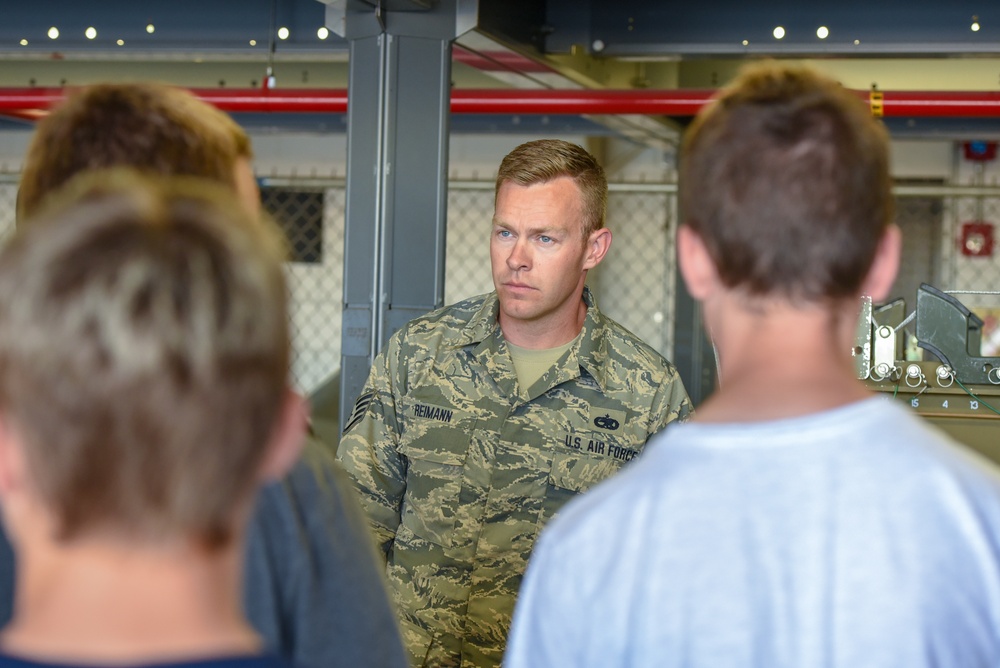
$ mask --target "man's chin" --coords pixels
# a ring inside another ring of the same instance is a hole
[[[507,318],[523,322],[530,321],[537,317],[537,310],[532,305],[520,300],[512,300],[505,303],[501,300],[500,309],[501,313]]]

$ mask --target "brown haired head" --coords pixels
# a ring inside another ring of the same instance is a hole
[[[249,501],[284,402],[289,360],[289,341],[281,237],[271,224],[247,213],[228,190],[199,180],[151,180],[129,173],[86,173],[27,227],[21,228],[0,254],[0,414],[22,444],[33,490],[57,523],[58,537],[67,540],[95,530],[155,542],[186,537],[211,550],[231,544],[235,519]]]
[[[126,166],[152,174],[204,177],[234,188],[234,167],[238,158],[251,158],[250,139],[231,117],[183,90],[164,85],[148,83],[96,84],[76,91],[38,123],[26,156],[18,196],[18,220],[31,216],[39,207],[43,199],[84,170]]]
[[[524,186],[547,182],[560,177],[571,177],[581,192],[581,209],[584,215],[583,236],[586,240],[592,232],[604,227],[608,188],[604,170],[592,155],[580,146],[562,140],[544,139],[522,144],[509,153],[501,162],[495,186],[495,198],[505,181]]]
[[[771,296],[809,302],[852,297],[860,290],[893,213],[887,133],[861,100],[836,82],[805,68],[766,64],[749,67],[695,120],[684,138],[679,181],[680,203],[684,222],[701,237],[724,284],[756,297]]]

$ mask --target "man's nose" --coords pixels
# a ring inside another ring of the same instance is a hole
[[[507,265],[510,270],[515,271],[526,270],[530,268],[530,251],[526,246],[526,242],[522,239],[518,239],[511,248],[507,260]]]

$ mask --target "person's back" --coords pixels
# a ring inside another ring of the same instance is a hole
[[[901,409],[875,398],[818,415],[775,422],[679,425],[650,446],[642,463],[572,507],[546,536],[529,569],[542,569],[515,614],[515,633],[522,634],[508,658],[512,665],[635,666],[992,666],[1000,654],[1000,572],[996,562],[1000,529],[1000,479],[984,471],[981,463]],[[600,612],[596,633],[590,615],[559,618],[570,610]],[[571,573],[566,578],[550,576],[557,564]]]
[[[309,668],[352,667],[362,662],[377,666],[404,666],[405,660],[394,613],[385,591],[383,576],[352,486],[333,456],[334,448],[309,436],[302,456],[284,479],[261,489],[247,538],[243,604],[249,619],[271,648]],[[79,173],[96,168],[129,167],[147,174],[166,176],[182,175],[208,179],[234,191],[245,208],[255,214],[261,205],[251,166],[252,154],[249,137],[230,117],[180,89],[149,83],[101,84],[79,89],[38,124],[25,160],[18,198],[18,224],[21,228],[41,208],[49,195]],[[4,534],[0,531],[0,625],[10,618],[14,574]]]
[[[195,180],[155,181],[125,172],[91,174],[73,184],[0,252],[0,495],[4,525],[19,559],[14,617],[0,633],[0,665],[115,665],[279,668],[290,664],[269,653],[238,610],[243,542],[257,487],[284,474],[299,455],[306,419],[303,401],[287,387],[290,352],[282,241],[277,227],[244,211],[228,190]]]
[[[547,665],[638,666],[985,666],[1000,663],[1000,476],[994,468],[899,407],[869,395],[854,376],[850,358],[860,294],[885,297],[898,267],[899,235],[892,217],[885,133],[850,92],[808,71],[766,65],[743,75],[691,128],[683,146],[681,193],[686,222],[678,237],[679,264],[691,292],[703,305],[706,323],[720,352],[720,387],[689,422],[657,436],[636,466],[566,509],[539,541],[519,601],[506,663],[513,668]]]

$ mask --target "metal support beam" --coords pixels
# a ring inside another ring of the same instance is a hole
[[[444,262],[447,194],[448,133],[452,40],[476,25],[476,0],[440,0],[436,2],[369,2],[358,0],[328,2],[327,25],[350,42],[347,167],[340,415],[347,419],[376,355],[393,333],[411,319],[443,304]]]

